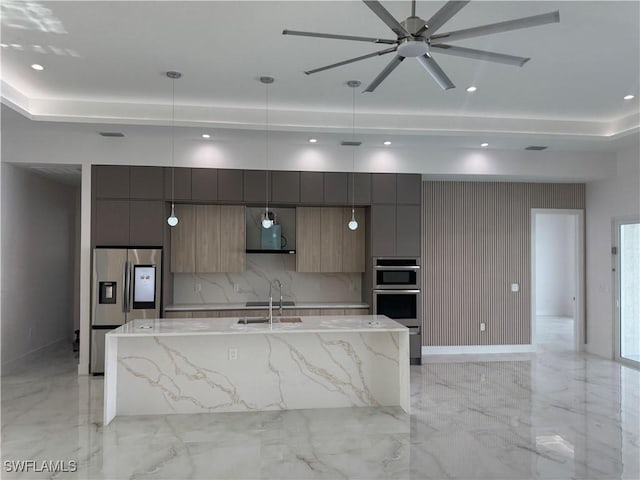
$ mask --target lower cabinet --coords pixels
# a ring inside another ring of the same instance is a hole
[[[171,311],[165,312],[165,318],[207,318],[262,317],[267,317],[270,312],[266,309],[247,309],[245,310],[204,310],[182,311]],[[365,308],[357,309],[335,309],[284,309],[282,315],[286,317],[303,316],[319,316],[368,315],[370,310]],[[274,305],[273,316],[279,316],[278,308]]]

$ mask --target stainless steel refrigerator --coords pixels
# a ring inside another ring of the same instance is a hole
[[[162,249],[95,248],[93,254],[92,299],[91,322],[92,326],[91,345],[91,373],[98,374],[104,372],[105,337],[107,332],[132,320],[142,318],[159,318],[161,305]]]

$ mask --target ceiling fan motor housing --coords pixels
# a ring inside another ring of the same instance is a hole
[[[429,52],[429,46],[428,42],[420,37],[416,39],[410,38],[403,39],[400,43],[397,50],[399,55],[406,58],[406,57],[413,58],[422,56]]]
[[[426,21],[416,16],[412,16],[401,22],[402,26],[410,33],[414,36],[417,32],[421,31],[426,24]]]

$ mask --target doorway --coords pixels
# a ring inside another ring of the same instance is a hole
[[[624,219],[614,221],[614,279],[614,304],[615,321],[614,350],[616,359],[631,366],[640,367],[640,299],[638,293],[640,289],[640,218]]]
[[[532,283],[531,311],[532,325],[532,342],[540,350],[563,352],[575,352],[580,350],[582,345],[583,305],[584,240],[583,217],[583,210],[532,209],[531,221]]]

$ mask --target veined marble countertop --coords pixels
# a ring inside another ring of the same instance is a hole
[[[309,316],[301,317],[301,322],[287,323],[275,323],[238,324],[239,317],[227,318],[158,319],[138,319],[121,326],[107,334],[113,337],[186,336],[244,334],[318,333],[341,332],[401,332],[407,330],[405,326],[383,315],[363,315],[343,316]]]
[[[164,311],[199,311],[222,310],[264,310],[269,306],[248,306],[244,303],[213,303],[211,304],[181,304],[169,305],[165,307]],[[324,302],[320,303],[316,302],[296,302],[295,305],[287,305],[283,306],[283,310],[298,309],[365,309],[371,307],[366,303]],[[274,300],[274,307],[278,305],[278,302]]]

